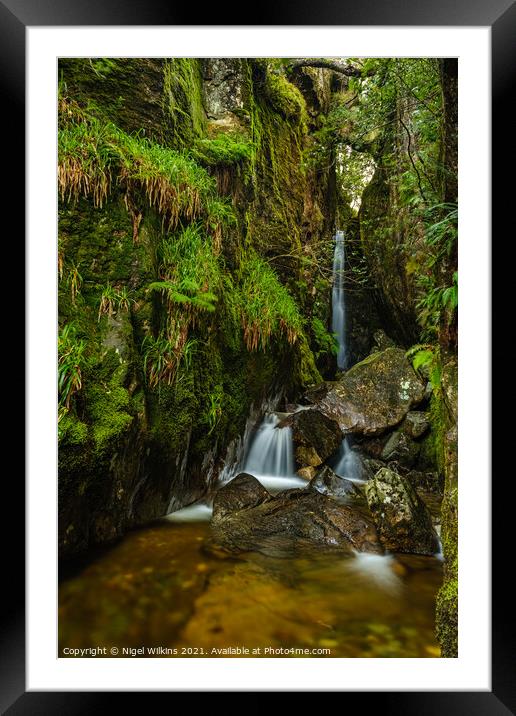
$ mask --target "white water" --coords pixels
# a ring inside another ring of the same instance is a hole
[[[193,522],[210,521],[213,510],[211,506],[205,503],[195,503],[188,506],[166,515],[165,515],[164,519],[174,522]]]
[[[270,413],[265,416],[253,439],[241,471],[254,475],[267,489],[274,491],[293,487],[306,486],[306,481],[295,475],[293,450],[292,431],[290,427],[277,427],[284,414]]]
[[[355,557],[349,564],[349,568],[357,574],[366,578],[367,580],[375,582],[377,586],[394,595],[400,591],[402,587],[402,580],[393,572],[394,558],[390,555],[381,555],[370,553],[355,552]]]
[[[347,362],[347,354],[345,340],[345,312],[344,289],[345,249],[343,231],[337,231],[335,235],[335,246],[333,266],[332,312],[332,330],[337,336],[339,348],[337,356],[337,365],[339,369],[345,369]]]
[[[361,472],[359,459],[355,451],[352,450],[349,444],[347,437],[345,437],[342,443],[337,457],[337,461],[334,468],[334,472],[340,477],[342,477],[357,483],[363,483],[366,481],[359,477]]]

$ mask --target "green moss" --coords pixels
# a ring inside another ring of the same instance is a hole
[[[205,166],[228,166],[241,163],[250,159],[254,149],[252,144],[247,138],[242,135],[225,133],[221,133],[213,139],[202,138],[196,141],[191,152],[194,159]]]
[[[175,58],[164,62],[164,84],[163,107],[171,122],[173,141],[174,145],[180,147],[191,147],[197,139],[205,134],[206,128],[206,118],[203,105],[202,92],[202,81],[200,61],[194,58]]]
[[[445,582],[440,589],[437,595],[436,604],[436,620],[437,626],[436,631],[437,637],[441,645],[441,656],[444,658],[454,658],[458,657],[458,581],[456,577]]]
[[[83,445],[87,442],[88,436],[88,428],[87,424],[83,422],[72,413],[65,413],[59,422],[59,437],[61,445],[78,446]]]
[[[298,88],[290,82],[284,75],[269,71],[266,76],[265,85],[265,96],[273,108],[288,120],[306,121],[306,103],[303,96]]]

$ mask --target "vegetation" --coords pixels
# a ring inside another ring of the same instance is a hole
[[[86,361],[85,353],[86,349],[86,341],[78,338],[76,326],[72,323],[65,325],[58,334],[58,395],[59,413],[60,417],[70,409],[72,398],[82,389],[82,374]]]

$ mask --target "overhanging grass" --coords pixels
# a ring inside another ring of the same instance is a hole
[[[58,135],[59,162],[58,167],[58,182],[61,198],[68,201],[77,200],[81,197],[91,198],[95,206],[102,206],[115,184],[125,191],[127,203],[132,195],[143,195],[150,206],[157,210],[170,230],[174,229],[180,220],[193,221],[208,213],[208,200],[216,197],[216,181],[186,153],[164,147],[138,135],[129,135],[111,123],[103,121],[74,104],[60,100],[61,125]]]

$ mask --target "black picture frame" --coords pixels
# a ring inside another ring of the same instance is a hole
[[[277,25],[474,26],[491,27],[492,38],[492,136],[500,142],[493,150],[492,173],[495,189],[492,195],[493,236],[502,236],[501,223],[508,207],[514,206],[513,183],[498,178],[507,166],[513,167],[514,143],[507,135],[512,123],[507,116],[511,83],[516,65],[516,4],[510,0],[475,2],[468,0],[411,0],[364,0],[338,5],[330,0],[320,0],[315,4],[299,0],[294,7],[284,0],[276,0],[273,8],[260,4],[260,16],[248,20],[248,25]],[[24,198],[25,94],[25,31],[27,26],[128,25],[198,25],[199,10],[190,5],[158,0],[127,0],[122,5],[116,0],[88,0],[82,3],[65,0],[0,0],[0,77],[4,110],[0,113],[4,138],[15,151],[3,197],[11,217],[17,217],[17,237],[22,235],[25,212]],[[439,715],[458,714],[500,716],[516,711],[516,676],[514,653],[505,615],[513,613],[513,595],[504,554],[503,527],[511,522],[512,501],[507,498],[507,489],[497,491],[495,478],[492,491],[493,513],[493,557],[492,692],[346,692],[344,707],[350,709],[350,699],[364,707],[381,709],[381,713]],[[4,588],[5,607],[2,612],[0,667],[0,710],[12,716],[23,714],[89,714],[98,709],[100,700],[119,698],[120,694],[89,692],[25,692],[24,560],[24,488],[21,476],[16,479],[9,474],[9,509],[17,518],[15,532],[11,528],[4,543],[4,576],[9,574],[8,589]],[[218,5],[202,7],[202,25],[244,24],[239,14],[239,23],[225,23]],[[493,311],[493,330],[502,319],[500,312]],[[504,435],[498,432],[492,447],[503,444]],[[496,381],[494,375],[492,389],[496,392]],[[497,300],[498,291],[494,290],[493,301]]]

